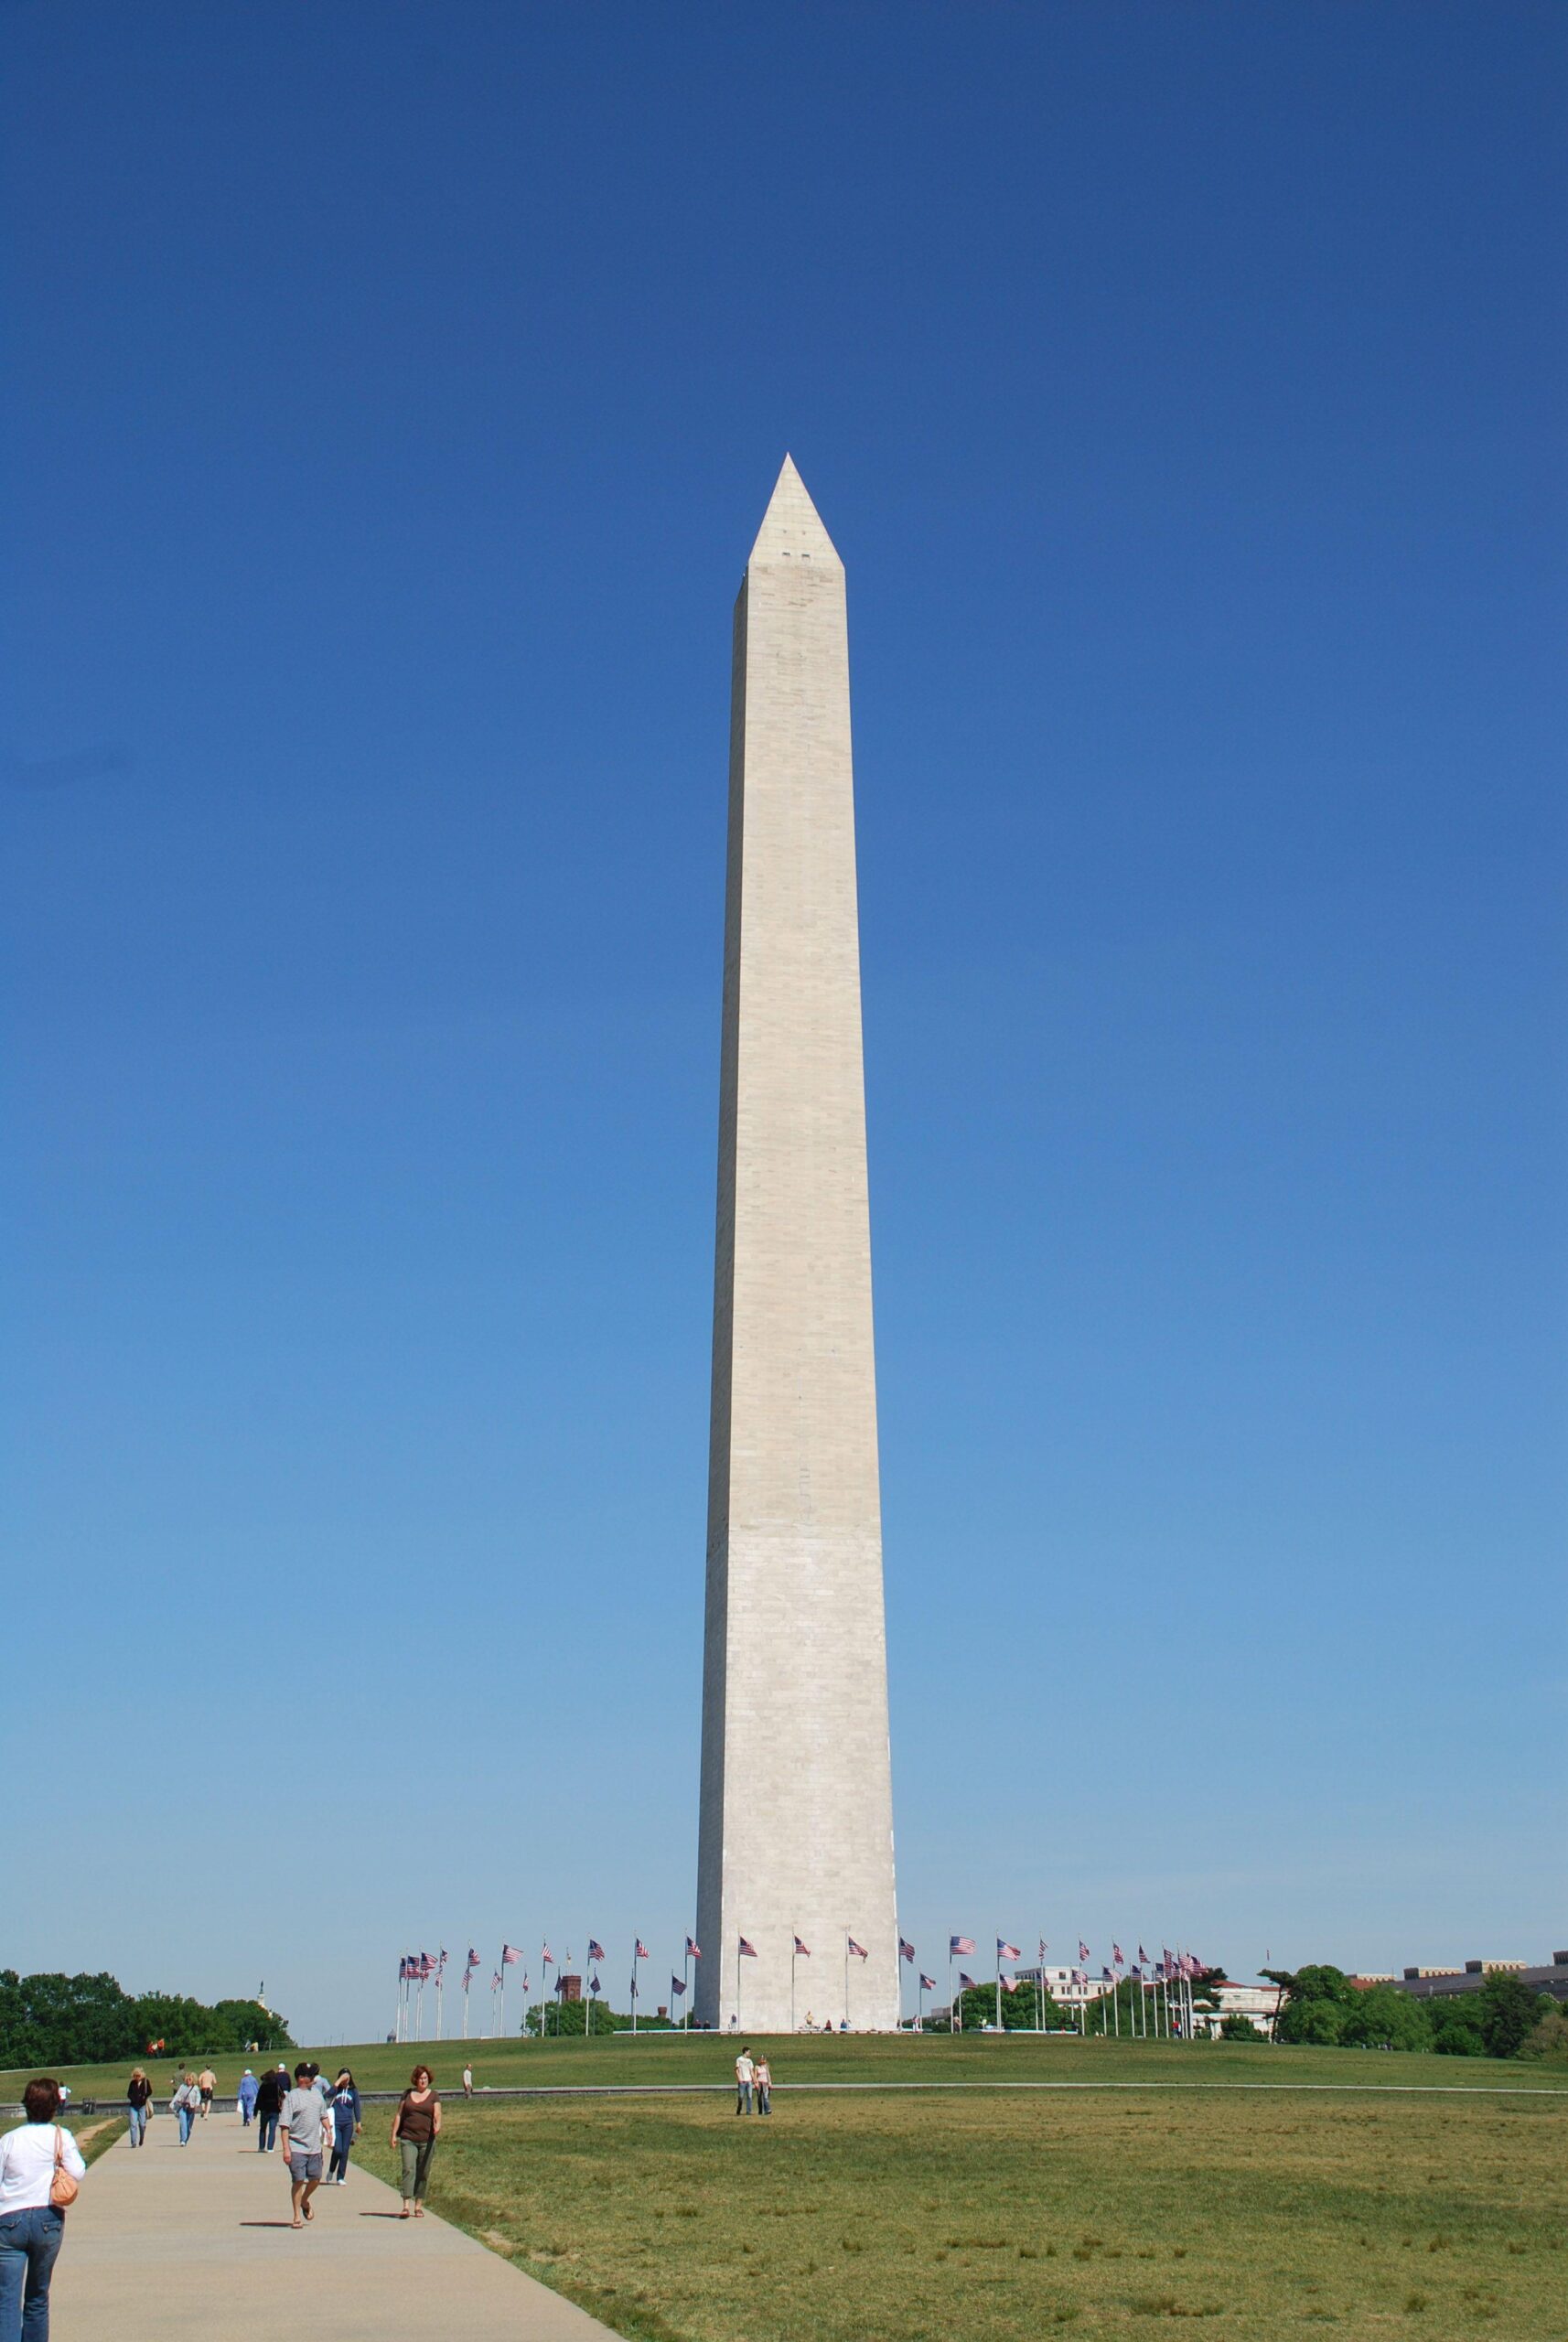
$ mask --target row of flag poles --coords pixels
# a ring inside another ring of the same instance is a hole
[[[1203,1971],[1196,1955],[1163,1947],[1161,1959],[1153,1961],[1141,1942],[1136,1961],[1129,1963],[1119,1942],[1112,1941],[1111,1962],[1101,1966],[1101,1980],[1107,1987],[1115,2034],[1121,2035],[1119,1986],[1124,1979],[1141,1987],[1129,2011],[1130,2029],[1148,2035],[1152,2002],[1155,2036],[1193,2037],[1192,1980]],[[425,1983],[434,1985],[434,2040],[443,2038],[443,1984],[449,1954],[443,1949],[435,1958],[425,1951],[399,1957],[396,2041],[424,2040]],[[977,1988],[976,1979],[961,1968],[953,1992],[953,1961],[976,1955],[977,1940],[956,1933],[948,1939],[949,2026],[959,2029],[959,1995]],[[521,1950],[507,1942],[490,1981],[492,2033],[504,2036],[507,1971],[525,1959]],[[994,1983],[997,2026],[1002,2026],[1003,1993],[1015,1992],[1023,1980],[1003,1972],[1023,1958],[1019,1946],[996,1936]],[[681,2004],[682,2030],[688,2027],[693,1963],[703,1955],[692,1936],[686,1936],[681,1975],[671,1974],[671,1997]],[[599,1972],[607,1959],[602,1945],[590,1936],[586,1953],[587,2036],[592,2034],[592,2004],[603,1996]],[[926,1993],[937,1990],[935,1978],[918,1969],[914,1945],[899,1937],[899,1959],[917,1968],[918,2024],[923,2027]],[[469,1997],[473,1976],[484,1963],[472,1947],[461,1970],[462,2011],[461,2039],[469,2038]],[[843,1950],[845,2014],[849,2014],[852,1961],[867,1960],[867,1949],[845,1930]],[[790,1964],[790,2027],[797,2029],[797,1963],[813,1953],[798,1933],[792,1933]],[[650,1958],[643,1939],[635,1938],[629,1985],[633,2033],[639,2014],[638,1963]],[[1079,1939],[1079,1964],[1069,1971],[1073,1985],[1087,1996],[1092,1955],[1087,1943]],[[736,2022],[741,2009],[743,1961],[758,1956],[753,1943],[740,1934],[736,1946]],[[1039,1939],[1038,2022],[1043,2030],[1047,1940]],[[549,1968],[564,1972],[546,1939],[541,1950],[542,2003]],[[531,1980],[525,1971],[521,1981],[526,2006]],[[1079,2003],[1087,2026],[1087,1997]]]
[[[1120,1984],[1125,1980],[1140,1987],[1129,2011],[1130,2028],[1136,2036],[1148,2036],[1152,2004],[1155,2036],[1193,2038],[1192,1981],[1203,1972],[1201,1961],[1192,1953],[1163,1947],[1160,1960],[1154,1961],[1141,1942],[1136,1961],[1129,1963],[1120,1943],[1112,1940],[1111,1963],[1101,1964],[1099,1980],[1110,1990],[1097,1997],[1109,2000],[1113,2034],[1120,2036]],[[957,1997],[952,1991],[954,1960],[976,1954],[976,1940],[956,1934],[949,1939],[948,1965],[950,2027],[959,2029],[959,1997],[977,1988],[977,1979],[960,1969]],[[1022,1980],[1004,1973],[1004,1962],[1016,1964],[1022,1958],[1021,1949],[998,1934],[995,1939],[996,2025],[1002,2027],[1002,1993],[1016,1992]],[[1079,1939],[1079,1964],[1069,1970],[1071,1983],[1083,1995],[1079,2004],[1086,2031],[1092,1956],[1088,1943]],[[1047,1940],[1038,1943],[1037,2025],[1043,2029]],[[900,1940],[900,1954],[912,1961],[913,1950]],[[923,1990],[930,1981],[922,1976],[921,2023],[923,2019]]]
[[[442,1988],[449,1956],[444,1948],[435,1957],[426,1952],[401,1955],[398,1963],[398,1993],[394,2037],[399,2043],[424,2039],[424,1988],[427,1982],[434,1984],[434,2040],[443,2038]],[[505,2002],[508,1970],[523,1962],[524,1952],[506,1941],[490,1981],[490,2035],[506,2036]],[[603,1996],[599,1971],[607,1960],[603,1946],[592,1937],[588,1938],[586,1994],[590,2006],[585,2032],[592,2032],[592,2004]],[[473,1976],[484,1964],[478,1950],[470,1947],[459,1978],[463,1997],[460,2038],[469,2038],[469,1997]],[[629,1985],[633,2032],[637,2030],[639,1997],[637,1963],[650,1958],[646,1945],[639,1937],[635,1940]],[[692,1960],[701,1958],[700,1947],[687,1936],[682,1976],[671,1976],[671,1994],[683,2002],[687,1993]],[[541,1950],[542,1995],[548,1983],[547,1971],[553,1966],[558,1982],[564,1971],[545,1939]],[[526,1970],[521,1981],[526,2008],[531,1981]]]

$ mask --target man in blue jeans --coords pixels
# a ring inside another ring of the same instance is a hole
[[[279,2113],[284,2097],[286,2093],[286,2074],[279,2069],[268,2069],[263,2075],[258,2087],[255,2109],[259,2130],[258,2151],[264,2154],[273,2150],[276,2143]]]

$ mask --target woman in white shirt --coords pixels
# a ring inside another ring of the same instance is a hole
[[[25,2122],[0,2137],[0,2336],[15,2336],[26,2329],[28,2342],[48,2342],[48,2283],[64,2234],[64,2211],[49,2202],[57,2165],[80,2181],[86,2166],[71,2133],[55,2122],[61,2101],[59,2085],[50,2079],[31,2080],[24,2093]]]

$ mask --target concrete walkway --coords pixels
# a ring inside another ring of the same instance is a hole
[[[328,2333],[337,2342],[603,2342],[609,2329],[432,2214],[420,2221],[400,2221],[396,2192],[357,2168],[344,2188],[322,2187],[314,2198],[315,2222],[301,2233],[290,2229],[286,2167],[280,2157],[255,2153],[255,2129],[243,2130],[237,2116],[212,2114],[180,2149],[174,2118],[160,2111],[141,2150],[122,2140],[91,2167],[72,2209],[50,2291],[58,2342],[172,2342],[199,2336],[211,2342],[277,2330]]]

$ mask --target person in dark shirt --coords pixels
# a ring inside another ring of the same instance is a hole
[[[334,2127],[333,2141],[328,2185],[346,2185],[350,2150],[361,2126],[361,2103],[350,2069],[340,2069],[329,2100]]]
[[[275,2146],[278,2122],[287,2077],[275,2068],[265,2071],[258,2085],[255,2109],[258,2126],[258,2152],[264,2154]]]

